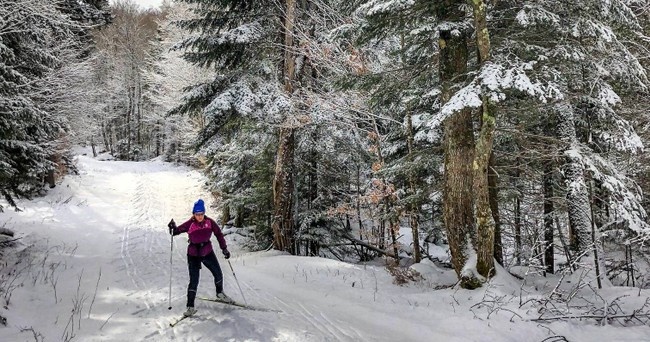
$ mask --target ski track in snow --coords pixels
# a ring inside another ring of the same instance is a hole
[[[265,298],[270,298],[260,304],[260,306],[272,308],[279,307],[283,312],[297,315],[292,318],[301,319],[323,334],[323,336],[333,336],[339,341],[356,341],[363,340],[363,336],[350,327],[345,327],[352,332],[350,333],[341,328],[348,324],[339,321],[335,324],[323,313],[319,314],[320,318],[312,313],[300,302],[292,302],[291,304],[274,295],[268,291],[264,291],[264,296],[262,296],[252,287],[248,283],[243,283],[248,290],[247,293],[253,293],[259,300]]]
[[[162,266],[155,262],[155,258],[150,257],[155,240],[151,238],[151,232],[154,228],[153,221],[151,214],[154,207],[151,203],[155,200],[151,195],[152,190],[147,186],[150,182],[142,172],[136,175],[136,185],[131,202],[130,219],[129,223],[125,226],[122,241],[122,256],[128,273],[133,283],[141,294],[139,297],[142,299],[146,309],[150,309],[154,304],[150,296],[150,288],[155,285],[148,282],[144,277],[147,273],[151,275],[151,270],[155,270],[168,275],[168,271],[163,270]],[[150,267],[139,270],[143,265],[138,265],[134,260],[132,255],[136,255],[138,260],[146,260]],[[148,269],[149,273],[144,271]]]
[[[120,256],[127,278],[133,289],[126,295],[142,303],[144,307],[132,310],[130,314],[140,317],[148,317],[150,312],[165,306],[168,282],[161,283],[162,279],[169,280],[169,266],[168,262],[169,236],[166,232],[166,220],[174,216],[171,212],[184,212],[180,208],[190,207],[193,201],[200,196],[197,192],[200,188],[200,177],[186,177],[189,184],[169,188],[165,182],[166,178],[175,178],[173,184],[179,184],[178,178],[186,176],[180,172],[162,172],[147,163],[141,163],[143,167],[137,167],[120,178],[128,188],[128,202],[115,204],[127,206],[126,222],[120,235]],[[356,341],[363,340],[363,335],[340,320],[334,322],[324,313],[315,313],[317,308],[289,299],[283,299],[268,291],[257,291],[246,282],[240,280],[240,283],[253,298],[249,298],[250,304],[262,307],[282,309],[280,315],[310,331],[311,340],[334,341]],[[153,326],[155,331],[147,333],[143,338],[151,340],[158,340],[162,337],[187,341],[201,340],[198,336],[187,335],[187,331],[201,326],[201,330],[208,336],[219,333],[219,325],[206,330],[205,324],[221,318],[210,313],[210,306],[243,316],[248,315],[257,315],[261,313],[246,313],[241,310],[228,308],[213,304],[197,303],[199,314],[191,319],[185,320],[171,330],[168,325],[172,319],[166,317],[155,321]],[[175,308],[183,308],[188,277],[185,256],[185,234],[174,239],[173,296],[172,300]],[[224,285],[231,296],[238,292],[237,286],[226,260],[220,259],[224,278]],[[211,275],[207,272],[202,271],[199,292],[212,291]],[[179,225],[190,215],[174,217]]]

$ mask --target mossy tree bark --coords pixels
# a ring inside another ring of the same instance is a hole
[[[482,276],[488,278],[494,274],[494,256],[495,224],[490,203],[489,182],[489,169],[492,153],[496,121],[495,110],[487,94],[482,93],[481,121],[481,127],[477,143],[473,165],[474,175],[474,188],[476,212],[477,238],[477,271]],[[472,4],[479,60],[480,66],[485,66],[490,60],[490,41],[489,32],[487,27],[486,6],[484,0],[473,0]]]

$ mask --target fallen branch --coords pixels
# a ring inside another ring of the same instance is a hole
[[[541,341],[542,342],[570,342],[563,336],[558,335],[554,336],[551,336]]]
[[[88,318],[90,318],[91,313],[93,305],[95,301],[98,289],[98,287],[101,277],[102,273],[101,268],[100,266],[98,278],[96,285],[95,291],[91,302],[89,307],[88,314]]]
[[[344,261],[343,258],[342,258],[333,251],[331,247],[327,246],[323,246],[326,248],[333,254],[331,255],[334,255],[338,260],[343,262]]]
[[[567,315],[550,317],[531,319],[531,321],[550,321],[554,320],[577,319],[594,319],[598,320],[607,319],[618,319],[623,318],[630,319],[642,317],[646,317],[650,318],[650,313],[632,313],[634,314],[622,315]]]
[[[344,235],[344,237],[353,242],[357,244],[384,255],[397,259],[401,258],[399,256],[395,256],[394,253],[380,249],[365,242],[355,238],[349,235]]]
[[[34,330],[33,327],[28,327],[30,328],[20,328],[20,332],[31,332],[36,342],[40,342],[44,341],[44,337],[41,333]]]
[[[113,316],[113,315],[119,311],[119,309],[117,310],[110,315],[100,327],[99,330],[101,331],[103,328],[109,321]]]

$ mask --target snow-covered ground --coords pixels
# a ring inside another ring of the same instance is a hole
[[[102,161],[85,156],[78,156],[80,175],[68,177],[45,197],[19,203],[22,213],[9,209],[0,215],[0,224],[17,232],[19,253],[6,253],[1,267],[2,303],[0,315],[7,318],[7,326],[0,325],[0,341],[177,341],[541,341],[559,334],[569,341],[650,341],[650,326],[622,327],[616,324],[602,326],[588,320],[556,321],[544,325],[530,320],[539,316],[536,307],[526,304],[529,299],[543,298],[555,278],[534,282],[525,287],[502,270],[488,287],[474,291],[449,288],[455,280],[453,272],[426,262],[416,267],[426,278],[403,286],[396,285],[385,267],[374,265],[355,265],[322,258],[297,257],[275,252],[245,252],[239,248],[234,234],[227,237],[233,256],[231,260],[248,303],[278,311],[251,311],[209,302],[197,301],[198,314],[173,328],[168,325],[183,312],[188,278],[185,255],[186,237],[174,238],[172,279],[173,309],[168,311],[170,237],[165,229],[170,217],[179,223],[188,218],[192,203],[201,196],[209,203],[210,197],[203,187],[205,180],[199,172],[161,162],[134,162]],[[649,292],[626,288],[609,288],[599,294],[607,301],[624,294],[633,299],[626,304],[633,305],[644,302]],[[238,301],[243,301],[227,263],[220,257],[227,292]],[[203,267],[198,296],[211,296],[214,292],[211,274]]]

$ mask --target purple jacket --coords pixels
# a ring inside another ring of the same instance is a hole
[[[178,235],[187,232],[189,239],[189,243],[187,251],[187,255],[192,256],[205,256],[213,251],[210,239],[213,232],[216,237],[222,250],[227,248],[226,242],[220,228],[214,220],[206,216],[200,224],[193,217],[174,229],[173,235]]]

